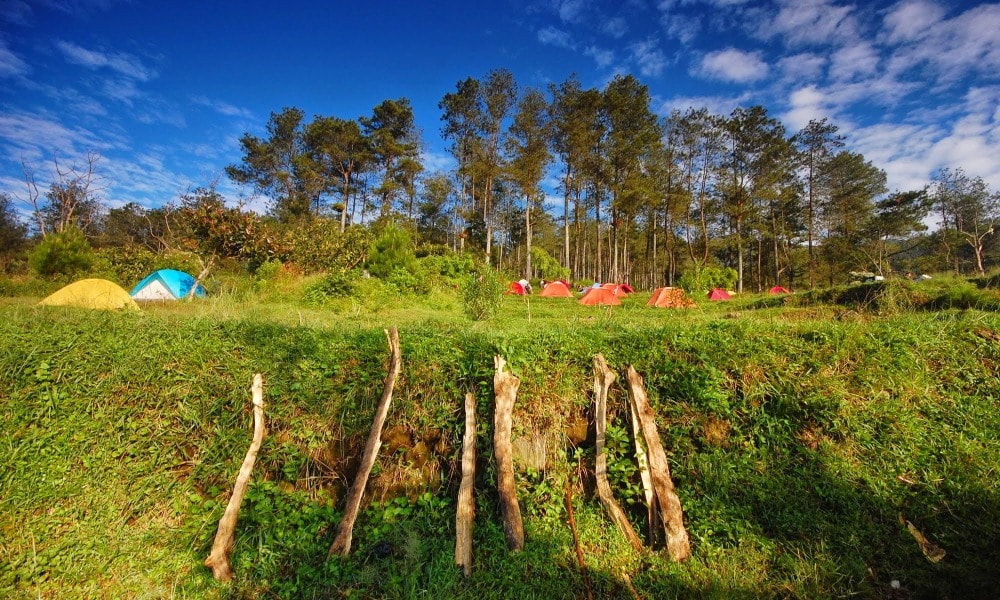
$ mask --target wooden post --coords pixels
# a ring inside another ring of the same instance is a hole
[[[647,505],[648,533],[650,546],[657,547],[658,532],[661,526],[659,508],[652,482],[647,455],[644,447],[639,420],[634,402],[629,402],[632,429],[636,459],[638,465]]]
[[[509,551],[518,551],[524,548],[524,535],[522,519],[519,508],[513,466],[513,455],[510,437],[512,430],[512,411],[520,380],[512,374],[504,370],[506,363],[502,356],[497,355],[495,359],[494,389],[496,400],[496,406],[494,422],[494,452],[497,463],[498,475],[498,487],[504,532]]]
[[[384,385],[383,393],[375,414],[374,421],[363,454],[361,464],[349,492],[344,515],[338,527],[337,533],[329,551],[329,555],[338,554],[345,556],[349,554],[352,540],[353,528],[369,476],[381,444],[381,435],[391,402],[395,382],[401,370],[401,352],[397,328],[393,326],[391,332],[386,333],[391,352],[388,372]]]
[[[629,365],[627,373],[632,398],[646,444],[653,487],[661,510],[668,553],[673,561],[682,561],[690,557],[690,545],[689,538],[683,523],[683,514],[680,501],[674,490],[668,462],[657,431],[654,415],[648,401],[641,376]]]
[[[472,547],[475,505],[473,495],[475,478],[476,444],[476,431],[477,423],[475,394],[467,392],[465,396],[465,430],[463,440],[462,463],[462,477],[457,499],[455,561],[456,565],[462,569],[464,576],[470,576],[472,567]]]
[[[605,453],[605,444],[607,423],[606,410],[608,390],[616,378],[614,372],[609,369],[602,354],[598,354],[593,358],[594,368],[594,375],[596,454],[595,474],[598,496],[612,520],[637,552],[644,552],[645,548],[624,512],[613,496],[607,476],[607,457]]]
[[[232,494],[222,517],[209,555],[204,562],[205,566],[209,567],[217,580],[228,581],[233,577],[229,558],[234,542],[234,535],[241,503],[246,491],[259,449],[266,434],[263,409],[262,377],[259,373],[254,375],[251,387],[254,423],[254,430],[251,444],[240,468]]]

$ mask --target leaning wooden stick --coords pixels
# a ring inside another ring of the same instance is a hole
[[[472,562],[472,548],[474,517],[474,500],[473,496],[475,477],[476,441],[476,430],[477,424],[475,395],[469,391],[465,397],[465,430],[463,440],[462,465],[462,477],[457,499],[455,561],[456,565],[460,567],[466,577],[471,576]]]
[[[349,491],[344,515],[340,523],[334,540],[329,551],[329,555],[338,554],[344,556],[349,555],[352,539],[354,522],[356,520],[369,475],[374,465],[381,442],[382,431],[391,402],[394,386],[401,369],[401,352],[397,328],[393,326],[391,332],[386,332],[391,354],[389,367],[381,399],[377,408],[372,428],[363,453],[360,467]]]
[[[675,561],[682,561],[690,557],[690,546],[689,537],[683,522],[683,513],[680,501],[674,489],[668,462],[657,431],[654,414],[648,402],[642,378],[631,365],[627,372],[632,398],[646,444],[650,470],[654,491],[661,510],[667,548],[670,558]]]
[[[512,421],[512,411],[520,380],[511,373],[505,370],[505,360],[499,354],[495,359],[494,391],[496,399],[496,406],[494,424],[494,452],[497,463],[498,475],[498,487],[504,531],[508,549],[515,552],[523,549],[524,543],[523,523],[519,508],[513,466],[513,455],[511,443]]]
[[[638,465],[647,505],[648,533],[650,546],[657,547],[658,532],[661,526],[659,508],[652,482],[647,455],[643,444],[640,424],[634,402],[629,401],[632,429],[636,459]]]
[[[584,583],[588,600],[592,600],[593,596],[590,583],[589,576],[584,559],[581,547],[574,515],[572,495],[572,484],[567,480],[565,491],[565,500],[568,516],[568,520],[572,534],[579,567]]]
[[[229,557],[234,544],[234,535],[241,503],[246,491],[259,449],[266,433],[263,409],[262,378],[261,374],[254,374],[252,386],[252,398],[254,425],[252,442],[239,471],[232,495],[220,521],[210,554],[203,563],[209,567],[217,580],[228,581],[233,577]]]
[[[598,496],[613,521],[635,550],[643,553],[645,549],[641,540],[636,533],[623,510],[613,496],[607,476],[607,457],[605,453],[605,444],[607,421],[606,415],[608,390],[616,378],[614,372],[609,369],[602,354],[598,354],[593,358],[594,368],[595,422],[596,444],[595,451],[596,455],[595,474]]]

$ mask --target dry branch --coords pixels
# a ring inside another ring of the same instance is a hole
[[[210,554],[203,563],[209,567],[217,580],[228,581],[233,577],[229,558],[234,542],[234,535],[241,503],[246,491],[259,449],[266,433],[263,409],[262,378],[261,374],[254,374],[252,386],[252,398],[254,425],[252,442],[239,471],[230,500],[220,521],[215,539]]]
[[[668,553],[673,561],[681,561],[690,557],[690,545],[689,538],[683,523],[683,513],[679,498],[675,493],[668,462],[657,431],[654,415],[648,401],[641,376],[629,365],[627,376],[635,409],[646,444],[653,486],[662,517]]]
[[[350,489],[344,515],[338,527],[336,536],[329,550],[329,555],[338,554],[344,556],[349,555],[354,525],[369,476],[381,444],[382,431],[391,402],[394,386],[401,369],[401,352],[397,328],[393,326],[391,332],[386,332],[391,354],[388,372],[384,385],[383,394],[376,410],[373,425],[366,444],[359,469]]]
[[[457,499],[455,561],[456,565],[460,567],[466,577],[471,576],[472,562],[472,545],[475,507],[473,494],[475,478],[476,440],[476,431],[477,423],[475,394],[467,392],[465,398],[465,430],[463,440],[462,463],[462,477]]]
[[[497,355],[495,359],[494,391],[496,399],[496,406],[494,424],[494,452],[497,463],[498,475],[498,487],[504,532],[509,551],[518,551],[524,548],[524,535],[522,519],[519,508],[513,466],[513,455],[511,443],[512,421],[512,411],[520,380],[511,373],[504,370],[506,363],[502,356]]]
[[[637,552],[643,552],[645,548],[621,507],[613,496],[607,476],[607,457],[604,450],[607,424],[607,393],[616,378],[614,372],[609,369],[602,354],[598,354],[593,358],[594,368],[595,422],[596,440],[596,457],[595,472],[597,492],[600,500],[619,529]]]
[[[652,482],[652,478],[650,473],[647,454],[644,447],[639,420],[634,403],[629,401],[632,429],[636,459],[638,465],[647,505],[648,533],[650,545],[655,547],[659,529],[661,525],[659,521],[659,508]]]
[[[567,480],[565,494],[565,499],[568,516],[568,520],[572,534],[579,567],[584,582],[588,600],[592,600],[593,597],[588,572],[584,560],[579,538],[574,514],[572,498],[572,484]]]

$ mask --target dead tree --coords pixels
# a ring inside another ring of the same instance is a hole
[[[234,535],[241,503],[246,491],[259,449],[266,433],[263,410],[264,406],[262,392],[262,376],[256,373],[253,378],[252,393],[254,428],[252,442],[239,471],[231,497],[220,522],[210,554],[203,563],[209,567],[217,580],[228,581],[233,577],[229,557],[234,544]]]
[[[615,373],[609,369],[602,354],[598,354],[593,358],[594,368],[595,422],[596,442],[595,452],[596,456],[595,473],[598,496],[612,520],[637,552],[644,552],[645,548],[641,540],[634,530],[626,515],[614,497],[607,476],[607,457],[605,451],[605,443],[607,424],[607,393],[616,378]]]
[[[648,402],[642,379],[632,366],[629,366],[627,374],[632,400],[646,446],[653,489],[660,509],[666,540],[667,549],[671,559],[675,561],[682,561],[690,557],[690,541],[683,522],[683,513],[680,501],[674,489],[666,454],[662,446],[657,429],[653,412]]]
[[[513,465],[513,455],[511,443],[512,421],[512,411],[520,380],[511,373],[504,370],[506,363],[502,356],[495,356],[494,392],[496,399],[496,406],[494,424],[494,454],[497,462],[498,476],[498,487],[504,532],[509,551],[518,551],[523,549],[524,543],[523,525],[519,507]]]
[[[368,479],[381,445],[381,435],[391,402],[394,386],[401,369],[401,352],[397,328],[393,326],[391,332],[386,332],[391,354],[387,377],[386,377],[382,396],[376,410],[373,424],[363,454],[360,467],[349,491],[344,515],[340,523],[334,540],[329,550],[329,555],[337,554],[344,556],[349,554],[352,540],[353,526],[357,516]]]
[[[473,496],[475,477],[476,445],[476,431],[477,423],[475,394],[468,392],[465,397],[465,428],[463,440],[462,465],[462,477],[457,500],[455,562],[462,570],[466,577],[471,576],[472,562],[472,547],[475,505]]]

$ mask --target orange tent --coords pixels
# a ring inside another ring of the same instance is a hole
[[[717,301],[726,300],[730,300],[731,298],[730,294],[725,290],[720,288],[716,288],[709,292],[708,297],[709,300]]]
[[[686,296],[682,288],[662,287],[655,290],[652,295],[646,306],[653,307],[682,308],[689,308],[697,306],[693,300]]]
[[[573,294],[569,289],[566,284],[560,281],[554,281],[546,285],[540,293],[539,295],[543,297],[561,297],[572,298]]]
[[[506,294],[524,296],[525,292],[524,287],[518,282],[511,282]]]
[[[621,284],[609,283],[604,283],[601,287],[610,291],[617,296],[625,297],[634,290],[630,287],[626,285]]]
[[[602,287],[600,288],[591,288],[578,302],[583,305],[620,305],[621,303],[617,296],[610,290]]]
[[[780,286],[775,286],[770,289],[769,293],[772,295],[785,294],[792,293],[787,289]]]

